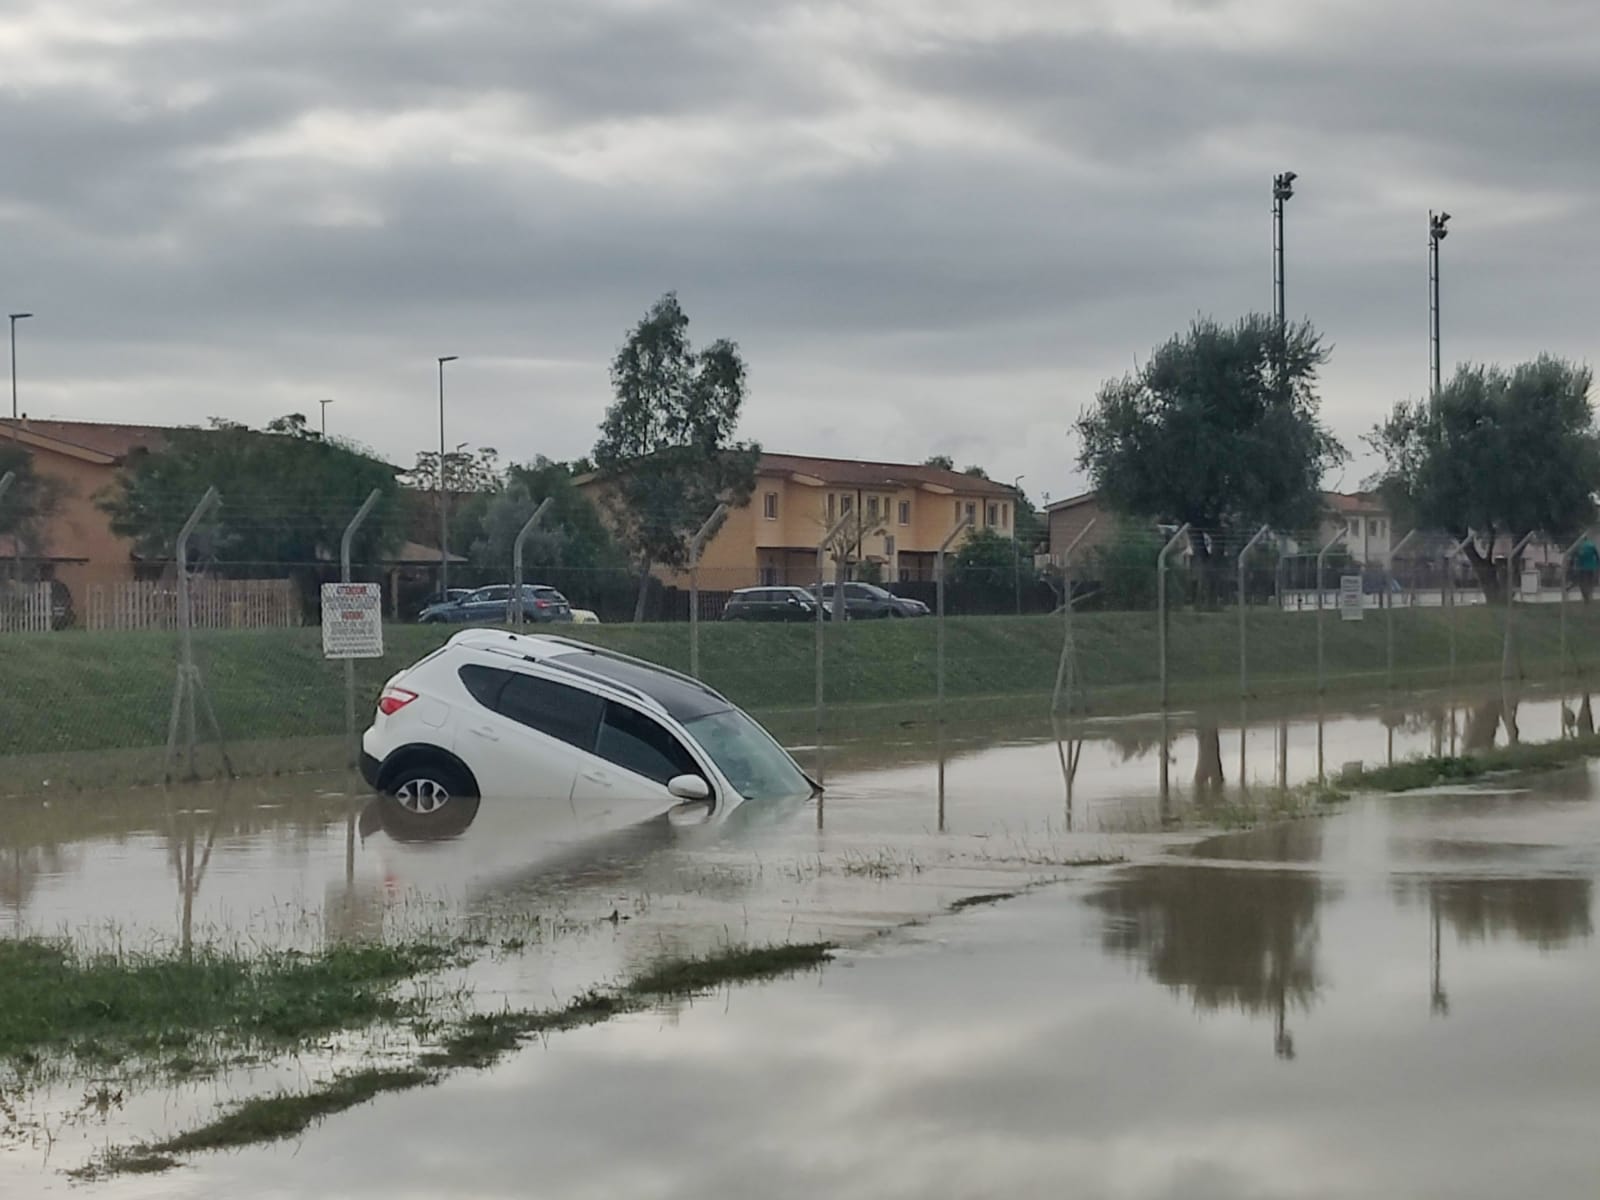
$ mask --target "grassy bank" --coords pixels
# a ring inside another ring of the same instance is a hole
[[[43,755],[157,746],[164,742],[176,668],[174,634],[68,632],[48,635],[9,635],[0,640],[0,755]],[[336,735],[344,726],[342,666],[322,660],[319,629],[198,633],[195,652],[225,735],[238,742]],[[890,724],[929,718],[936,689],[936,627],[932,620],[847,623],[826,628],[826,694],[838,728],[856,728],[878,708]],[[1053,687],[1062,640],[1060,617],[953,617],[947,624],[946,718],[958,722],[1002,696],[1034,713]],[[702,676],[737,702],[780,726],[808,727],[815,690],[815,630],[805,626],[706,623],[702,628]],[[1158,695],[1158,633],[1152,613],[1085,613],[1075,623],[1081,678],[1100,712],[1148,706]],[[1172,699],[1179,704],[1238,696],[1238,614],[1179,612],[1171,615],[1168,651]],[[1305,692],[1316,684],[1316,616],[1260,610],[1247,616],[1252,691],[1261,696]],[[1381,613],[1350,624],[1329,613],[1324,622],[1326,673],[1330,690],[1380,686],[1386,681],[1386,621]],[[1450,676],[1450,618],[1438,609],[1394,613],[1395,683],[1402,686],[1441,683]],[[570,626],[560,631],[683,670],[689,665],[687,625]],[[386,631],[386,656],[357,664],[359,719],[364,723],[384,679],[442,643],[452,628],[395,625]],[[1479,607],[1456,612],[1457,678],[1499,677],[1504,612]],[[1559,612],[1543,605],[1520,607],[1516,614],[1519,671],[1528,676],[1552,676],[1559,668]],[[1569,610],[1568,642],[1576,668],[1600,635],[1600,612],[1574,603]]]
[[[1466,756],[1435,756],[1409,760],[1385,766],[1356,768],[1341,773],[1337,780],[1338,787],[1348,790],[1400,792],[1478,780],[1487,776],[1552,770],[1595,757],[1600,757],[1600,735],[1592,735],[1539,743],[1516,744]]]

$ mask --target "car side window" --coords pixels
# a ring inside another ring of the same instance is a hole
[[[513,676],[512,672],[468,663],[459,668],[458,676],[470,695],[480,704],[491,709],[497,709],[501,692],[507,680]]]
[[[473,600],[480,603],[491,602],[502,602],[510,599],[510,587],[489,587],[481,590],[474,595]]]
[[[690,774],[704,778],[704,772],[675,736],[653,719],[624,705],[607,701],[595,753],[612,763],[664,785],[677,775]]]
[[[589,750],[594,744],[596,730],[605,701],[592,693],[548,680],[518,673],[508,673],[510,677],[499,695],[497,711],[510,719],[584,750]]]

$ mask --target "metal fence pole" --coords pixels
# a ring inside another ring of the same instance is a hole
[[[523,591],[524,552],[526,540],[538,525],[553,502],[553,497],[546,497],[538,505],[518,533],[513,545],[512,587],[510,623],[520,630],[524,626],[525,612],[525,602]]]
[[[1508,554],[1506,568],[1506,608],[1502,663],[1502,681],[1509,681],[1512,675],[1513,643],[1513,607],[1515,592],[1514,584],[1519,582],[1516,578],[1516,563],[1519,556],[1533,538],[1534,532],[1530,531],[1512,547]]]
[[[1341,528],[1319,551],[1316,561],[1316,574],[1315,578],[1316,594],[1317,694],[1322,695],[1325,690],[1325,680],[1324,663],[1323,576],[1326,556],[1330,550],[1344,540],[1347,534],[1347,528]]]
[[[209,487],[180,530],[176,542],[177,596],[177,620],[179,635],[179,663],[170,716],[163,777],[165,782],[170,782],[180,729],[183,733],[190,777],[196,777],[196,704],[201,705],[218,744],[230,779],[234,774],[215,714],[193,659],[192,622],[188,569],[188,545],[195,529],[206,513],[221,501],[215,486]]]
[[[1388,689],[1393,690],[1394,658],[1393,611],[1392,597],[1394,584],[1393,564],[1396,554],[1420,532],[1414,528],[1390,548],[1385,561],[1386,646],[1386,682]]]
[[[952,542],[973,523],[972,515],[963,515],[938,548],[936,555],[936,585],[937,619],[936,638],[937,722],[942,730],[944,722],[945,666],[945,554]],[[940,770],[942,788],[943,764],[941,759]]]
[[[700,674],[699,667],[699,603],[698,570],[699,559],[705,543],[718,529],[729,511],[727,503],[719,503],[691,540],[689,546],[689,565],[691,608],[690,613],[690,674],[698,679]]]
[[[1160,693],[1161,707],[1165,712],[1168,700],[1167,610],[1166,601],[1166,556],[1189,531],[1189,523],[1183,523],[1158,554],[1158,634]],[[1165,760],[1163,760],[1163,775],[1165,772]]]
[[[1457,657],[1455,566],[1458,557],[1473,538],[1469,530],[1468,535],[1453,545],[1445,554],[1445,590],[1441,600],[1448,608],[1449,658],[1449,676],[1452,686],[1455,680]]]
[[[1569,588],[1569,569],[1572,556],[1590,535],[1591,530],[1586,530],[1563,551],[1561,558],[1561,586],[1559,632],[1560,676],[1564,681],[1568,668],[1567,641],[1567,595]],[[5,489],[0,485],[0,496]]]
[[[355,533],[382,497],[380,490],[375,488],[368,495],[344,530],[340,546],[340,562],[341,582],[347,584],[352,583],[352,546]],[[355,715],[355,688],[354,659],[346,658],[343,663],[345,694],[346,740],[348,751],[348,765],[354,767],[358,760],[358,748]]]
[[[825,771],[823,740],[824,710],[824,618],[823,585],[825,581],[825,558],[828,547],[853,519],[853,514],[847,513],[842,516],[827,530],[817,545],[816,621],[815,628],[815,744],[816,782],[822,784]],[[842,605],[844,599],[841,588],[835,598],[836,602]],[[822,800],[819,796],[818,822],[822,817]]]
[[[1073,633],[1073,603],[1071,569],[1071,558],[1077,547],[1096,524],[1097,518],[1091,518],[1064,550],[1062,558],[1064,626],[1062,649],[1052,699],[1051,712],[1053,716],[1057,713],[1064,682],[1066,683],[1067,705],[1070,712],[1076,683],[1075,643]]]
[[[1270,532],[1269,526],[1263,525],[1241,550],[1238,556],[1237,573],[1238,584],[1236,598],[1239,610],[1240,697],[1242,701],[1248,694],[1247,655],[1247,604],[1245,570],[1248,553]]]

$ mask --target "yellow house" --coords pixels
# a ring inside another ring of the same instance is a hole
[[[1015,492],[1007,485],[933,466],[775,454],[762,454],[750,503],[732,511],[700,556],[701,587],[723,589],[763,585],[810,585],[817,580],[817,548],[829,529],[848,513],[857,519],[824,553],[829,578],[842,560],[849,578],[875,574],[885,582],[934,579],[936,550],[963,519],[1007,537],[1013,536]],[[592,476],[577,482],[597,503],[604,482]],[[663,573],[673,583],[680,573]],[[966,533],[950,544],[953,552]]]

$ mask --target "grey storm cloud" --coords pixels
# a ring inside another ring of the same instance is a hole
[[[1425,211],[1434,205],[1458,215],[1447,253],[1447,357],[1585,356],[1597,309],[1585,267],[1597,190],[1600,15],[1576,3],[1337,4],[1159,0],[716,4],[705,0],[466,0],[446,6],[372,0],[205,5],[83,1],[15,6],[0,21],[0,136],[9,164],[0,192],[7,304],[38,311],[21,352],[26,408],[59,416],[193,422],[217,413],[255,422],[335,396],[334,426],[402,460],[435,438],[428,407],[432,355],[456,352],[455,434],[520,457],[585,453],[606,397],[606,361],[626,329],[663,290],[677,288],[701,337],[735,337],[753,369],[746,430],[775,449],[885,457],[945,451],[1061,494],[1074,483],[1067,426],[1094,389],[1202,311],[1228,317],[1269,304],[1268,180],[1275,169],[1302,173],[1290,214],[1290,308],[1314,319],[1336,348],[1323,387],[1327,416],[1347,442],[1425,381]]]

